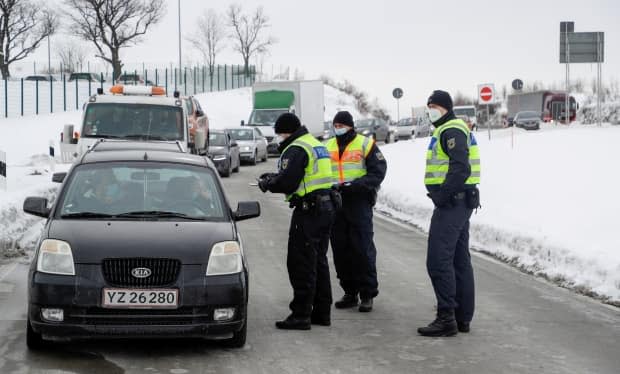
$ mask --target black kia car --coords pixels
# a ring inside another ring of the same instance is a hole
[[[49,208],[47,198],[29,196],[24,203],[24,212],[48,218],[29,271],[27,343],[31,349],[41,348],[53,341],[87,338],[132,337],[197,337],[225,339],[229,346],[240,347],[245,344],[247,328],[248,270],[236,221],[260,216],[260,208],[258,202],[240,202],[235,212],[229,206],[213,163],[205,157],[189,155],[173,144],[99,141],[67,173],[54,175],[54,180],[62,183],[57,199]]]

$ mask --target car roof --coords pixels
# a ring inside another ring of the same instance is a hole
[[[88,150],[77,164],[86,164],[102,162],[135,161],[169,162],[197,166],[214,168],[206,157],[185,153],[182,149],[179,144],[166,142],[140,142],[116,140],[102,140],[93,145],[89,151]]]
[[[93,95],[89,101],[89,104],[96,103],[112,103],[135,104],[145,104],[158,105],[182,107],[181,102],[179,99],[173,97],[161,96],[137,95],[122,95],[105,94],[101,95]]]

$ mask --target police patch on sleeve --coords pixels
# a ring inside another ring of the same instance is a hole
[[[287,159],[283,159],[280,166],[282,170],[286,170],[288,166],[289,160]]]
[[[453,149],[455,147],[456,143],[456,142],[455,138],[449,138],[447,142],[447,146],[449,149]]]
[[[376,158],[381,161],[383,161],[385,159],[383,154],[380,152],[376,152]]]

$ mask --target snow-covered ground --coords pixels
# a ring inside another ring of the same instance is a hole
[[[616,302],[620,301],[620,237],[615,231],[619,222],[620,200],[616,199],[616,188],[620,178],[614,173],[613,160],[617,159],[616,144],[620,144],[620,127],[614,126],[598,127],[573,125],[569,127],[548,125],[540,131],[515,130],[514,147],[512,147],[511,129],[493,131],[491,141],[486,132],[480,131],[476,135],[480,145],[482,161],[481,208],[472,218],[471,235],[472,244],[479,250],[492,254],[525,270],[538,274],[585,293],[595,293]],[[379,196],[378,208],[427,230],[432,212],[432,202],[427,198],[423,180],[427,138],[382,147],[388,162],[388,173]]]
[[[620,204],[614,189],[620,179],[614,172],[612,161],[616,159],[615,146],[620,143],[620,126],[601,127],[572,125],[568,127],[546,126],[540,131],[515,130],[514,148],[510,147],[512,129],[494,130],[490,142],[485,131],[476,133],[481,149],[483,172],[481,190],[483,208],[472,217],[471,239],[476,249],[491,254],[525,270],[538,274],[585,293],[596,294],[615,303],[620,302],[620,238],[615,232]],[[7,152],[8,191],[0,191],[0,243],[14,242],[31,243],[40,229],[41,221],[21,213],[21,206],[26,196],[37,195],[53,196],[56,186],[51,183],[52,168],[58,171],[67,165],[52,165],[46,156],[50,140],[57,141],[65,123],[79,124],[80,112],[68,112],[59,114],[0,119],[0,150]],[[429,138],[417,139],[381,146],[388,161],[388,174],[379,195],[379,209],[427,230],[433,206],[426,196],[423,180],[425,151]],[[214,128],[236,126],[250,115],[251,91],[247,88],[197,95]],[[330,120],[338,110],[350,110],[356,118],[360,118],[352,98],[330,87],[325,87],[326,120]]]

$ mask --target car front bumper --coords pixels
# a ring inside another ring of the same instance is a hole
[[[204,277],[204,267],[198,265],[184,265],[176,282],[172,285],[156,288],[179,289],[178,305],[177,309],[126,309],[102,307],[102,293],[104,287],[113,288],[105,281],[98,265],[76,265],[76,276],[60,276],[35,272],[30,278],[28,316],[34,331],[41,334],[44,339],[61,340],[122,337],[127,338],[162,337],[227,337],[243,328],[247,311],[247,273]],[[57,308],[63,310],[65,319],[61,322],[53,322],[42,319],[41,308]],[[220,321],[214,321],[214,310],[220,308],[236,308],[232,319]]]
[[[229,167],[230,162],[228,158],[222,159],[217,159],[211,158],[211,160],[218,171],[219,172],[221,173],[227,171]]]

